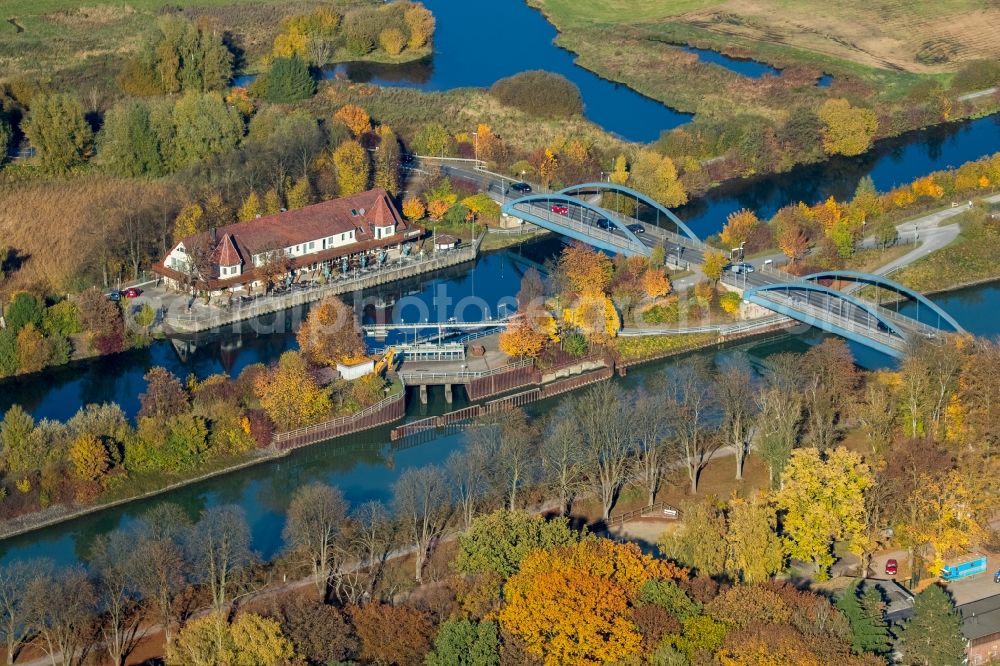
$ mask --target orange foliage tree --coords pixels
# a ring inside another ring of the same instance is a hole
[[[720,239],[727,247],[734,248],[739,247],[747,241],[759,223],[759,219],[755,213],[747,209],[742,209],[732,213],[728,216],[726,224],[720,234]]]
[[[393,664],[399,666],[419,666],[423,664],[426,653],[430,650],[433,625],[426,614],[410,607],[370,603],[362,605],[349,607],[348,611],[361,644],[361,656],[365,663],[384,664]]]
[[[574,291],[580,293],[603,293],[609,284],[613,274],[614,268],[610,259],[604,254],[596,251],[581,243],[574,243],[564,249],[559,261],[560,269]]]
[[[333,366],[340,362],[356,359],[364,356],[366,349],[363,338],[355,324],[354,315],[350,308],[335,296],[330,296],[312,308],[297,334],[299,346],[308,359],[315,364]]]
[[[642,639],[630,616],[640,590],[648,581],[676,579],[684,573],[679,567],[643,554],[635,544],[618,544],[609,540],[585,540],[573,546],[531,552],[522,561],[520,569],[504,586],[506,604],[499,616],[504,629],[524,640],[528,652],[543,658],[546,665],[567,664],[598,664],[618,661],[636,653]]]
[[[778,246],[788,259],[791,264],[805,256],[808,249],[808,240],[805,234],[800,227],[790,224],[782,226],[778,236]]]
[[[498,342],[499,349],[510,357],[529,358],[536,358],[540,355],[546,340],[546,334],[532,328],[526,318],[519,317],[510,323],[509,327],[500,334]]]
[[[451,207],[452,204],[443,199],[436,199],[429,202],[427,206],[427,211],[433,220],[441,220]]]
[[[643,289],[649,298],[657,298],[668,295],[671,290],[671,283],[663,270],[650,267],[642,274],[642,281]]]
[[[405,217],[410,220],[418,221],[424,218],[426,214],[426,208],[422,200],[417,197],[410,197],[403,202],[402,211]]]
[[[342,107],[334,114],[334,118],[347,126],[354,136],[357,137],[367,132],[371,129],[371,119],[368,113],[364,109],[352,104],[347,104]]]

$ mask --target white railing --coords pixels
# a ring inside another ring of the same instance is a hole
[[[451,372],[421,371],[402,372],[398,375],[404,384],[419,384],[423,381],[430,380],[452,379],[468,381],[493,376],[533,365],[533,359],[527,358],[512,362],[500,367],[484,371],[472,371],[466,370]]]

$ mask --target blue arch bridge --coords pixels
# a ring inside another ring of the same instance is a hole
[[[886,277],[857,271],[829,271],[798,277],[766,265],[753,273],[725,274],[724,283],[742,293],[745,301],[870,347],[894,357],[900,357],[918,340],[938,341],[944,334],[965,332],[958,322],[926,297]],[[502,212],[553,232],[609,252],[632,256],[649,256],[653,248],[661,244],[665,249],[668,262],[683,266],[702,263],[706,247],[692,230],[669,209],[634,189],[608,182],[590,182],[551,192],[541,192],[503,202]],[[911,299],[917,307],[911,316],[899,313],[898,304]],[[889,306],[879,301],[887,291]]]

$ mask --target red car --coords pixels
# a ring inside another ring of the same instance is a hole
[[[567,215],[569,210],[567,206],[563,205],[552,205],[550,208],[552,212],[561,215]]]
[[[898,563],[896,559],[888,559],[885,566],[885,574],[891,576],[896,575],[898,566]]]
[[[143,293],[141,289],[137,287],[131,287],[123,291],[126,298],[137,298]]]

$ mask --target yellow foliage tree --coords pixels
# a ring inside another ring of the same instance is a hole
[[[720,236],[721,241],[728,247],[733,248],[741,247],[749,238],[759,223],[759,220],[754,212],[747,209],[742,209],[730,214]]]
[[[253,220],[260,216],[263,212],[263,208],[259,197],[255,191],[251,191],[241,206],[237,214],[238,220],[242,222]]]
[[[293,643],[282,634],[279,624],[275,620],[252,613],[240,613],[230,626],[223,614],[213,613],[188,622],[168,649],[166,659],[167,666],[278,666],[289,663],[294,654]]]
[[[75,473],[78,478],[89,481],[99,480],[110,469],[111,463],[107,449],[97,437],[88,433],[83,433],[74,440],[69,451],[69,457]]]
[[[824,150],[829,154],[858,155],[868,150],[876,133],[878,125],[876,114],[873,110],[859,107],[853,107],[845,98],[828,99],[818,110],[817,115],[824,125],[822,132],[822,142]]]
[[[644,149],[639,151],[632,165],[630,179],[632,186],[648,195],[663,205],[669,207],[680,206],[687,202],[687,194],[679,178],[675,164],[670,158],[648,149]]]
[[[404,18],[409,34],[408,48],[413,49],[419,49],[428,46],[435,29],[435,20],[433,14],[420,4],[408,4],[404,14]]]
[[[413,221],[418,221],[423,219],[426,214],[426,208],[422,200],[418,197],[409,197],[403,202],[402,211],[406,218]]]
[[[356,105],[352,104],[346,104],[339,109],[334,115],[334,119],[343,123],[351,132],[356,137],[360,136],[371,129],[371,119],[367,111]]]
[[[643,289],[648,297],[653,298],[658,298],[669,294],[671,290],[671,285],[669,280],[664,271],[661,269],[650,267],[643,274],[642,281]]]
[[[629,179],[629,174],[627,161],[625,155],[618,155],[615,159],[611,173],[609,175],[610,182],[621,185],[624,185]]]
[[[16,341],[18,372],[23,373],[31,373],[41,371],[49,364],[52,352],[52,348],[42,331],[38,329],[34,323],[30,322],[23,326],[17,334]]]
[[[600,293],[588,293],[581,296],[574,307],[564,309],[564,321],[580,329],[586,336],[599,340],[616,337],[621,327],[621,321],[612,301],[608,296]]]
[[[509,357],[526,358],[536,358],[540,355],[545,343],[546,335],[533,329],[525,318],[519,317],[510,323],[507,329],[500,334],[498,342],[499,349]]]
[[[313,363],[320,365],[334,366],[338,363],[358,360],[364,356],[366,349],[363,338],[356,325],[354,314],[348,306],[335,296],[330,296],[311,308],[309,314],[297,333],[297,338],[301,351]]]
[[[777,240],[779,248],[788,259],[790,264],[802,258],[808,250],[808,239],[800,227],[793,224],[785,224],[780,229]]]
[[[271,215],[279,213],[282,207],[282,202],[279,194],[276,188],[270,188],[265,194],[263,205],[263,211],[265,215]]]
[[[293,210],[305,207],[314,203],[312,187],[308,177],[302,175],[287,192],[287,209]]]
[[[276,367],[260,373],[254,378],[254,392],[264,410],[280,430],[286,431],[321,420],[329,414],[331,406],[329,392],[318,385],[301,354],[293,351],[283,353]]]
[[[709,250],[704,253],[702,269],[705,274],[710,280],[717,281],[721,278],[722,274],[729,262],[729,258],[727,254],[721,251],[715,250]]]
[[[921,197],[921,196],[939,200],[944,194],[944,188],[937,183],[933,175],[929,175],[911,182],[911,188],[916,196]]]
[[[395,56],[401,54],[407,43],[407,39],[403,32],[397,28],[386,28],[379,33],[379,43],[381,47],[387,54]]]
[[[611,663],[620,661],[638,652],[641,637],[631,619],[631,612],[642,586],[649,581],[676,579],[684,572],[669,563],[642,554],[635,544],[620,544],[604,539],[593,539],[563,548],[532,551],[523,559],[519,570],[504,586],[505,607],[500,611],[500,621],[505,629],[523,640],[531,653],[544,659],[546,665]]]
[[[173,233],[173,237],[175,241],[192,236],[204,230],[204,210],[200,204],[196,203],[189,203],[182,208],[175,219]]]
[[[538,167],[538,172],[543,185],[548,186],[552,181],[559,166],[559,159],[551,148],[545,148],[544,156]]]
[[[370,178],[371,167],[367,153],[357,141],[348,140],[341,144],[333,153],[333,161],[337,175],[340,197],[348,196],[362,192],[367,189]]]

